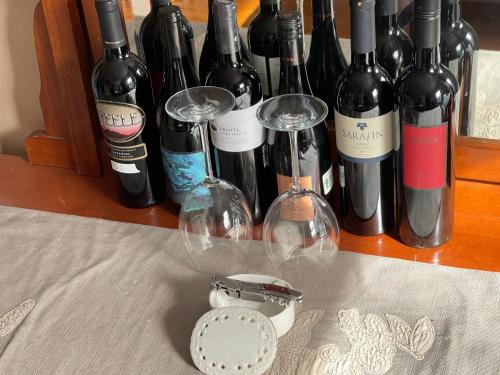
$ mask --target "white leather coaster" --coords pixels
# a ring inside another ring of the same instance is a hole
[[[191,355],[194,363],[199,370],[208,375],[220,375],[224,374],[231,375],[239,374],[244,375],[259,375],[268,370],[275,358],[277,350],[277,336],[273,325],[267,317],[258,311],[240,307],[227,307],[209,311],[199,319],[193,331],[191,339]]]
[[[278,338],[287,333],[294,324],[295,314],[295,302],[292,301],[289,306],[279,305],[269,301],[264,303],[235,298],[228,296],[223,290],[212,290],[209,296],[209,302],[212,308],[219,308],[233,306],[244,307],[259,311],[269,318],[273,324]],[[254,274],[239,274],[237,275],[229,276],[229,278],[252,282],[274,284],[289,288],[292,288],[290,284],[283,280],[270,276]]]

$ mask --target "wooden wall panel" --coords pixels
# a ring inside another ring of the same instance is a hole
[[[65,167],[72,166],[79,174],[90,175],[100,175],[101,171],[97,143],[97,128],[95,110],[90,88],[90,65],[88,59],[88,47],[81,18],[81,12],[77,0],[54,1],[50,0],[41,0],[36,8],[34,16],[34,37],[41,77],[40,101],[46,125],[46,135],[39,132],[26,140],[28,158],[31,163]]]

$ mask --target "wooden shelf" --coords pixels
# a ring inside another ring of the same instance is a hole
[[[30,165],[18,156],[0,155],[0,173],[2,180],[0,187],[0,205],[12,206],[75,215],[170,228],[177,228],[177,217],[170,211],[167,203],[144,209],[129,209],[123,206],[116,200],[118,185],[113,175],[107,174],[101,177],[78,176],[73,170],[68,169]],[[373,237],[361,237],[342,232],[341,237],[341,249],[361,253],[457,267],[500,272],[500,185],[465,181],[457,181],[455,228],[453,239],[447,245],[434,249],[418,250],[405,246],[393,237],[385,235]],[[256,237],[259,237],[260,227],[256,227]]]

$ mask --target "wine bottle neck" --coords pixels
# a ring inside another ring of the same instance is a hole
[[[437,1],[415,0],[414,26],[413,35],[413,39],[415,50],[415,62],[416,66],[427,70],[431,70],[438,67],[441,59],[439,46],[440,42],[440,34],[441,2]]]
[[[150,0],[151,12],[152,13],[158,13],[159,9],[163,6],[169,5],[171,4],[171,0]]]
[[[440,65],[441,61],[440,50],[438,45],[433,47],[427,48],[422,48],[416,47],[415,61],[415,65],[420,68],[422,68],[426,70],[430,70],[436,68]]]
[[[351,46],[352,56],[357,55],[365,55],[375,51],[376,46],[375,23],[375,14],[373,4],[363,5],[359,7],[355,7],[351,6]]]
[[[352,53],[351,58],[351,65],[356,69],[361,69],[368,66],[374,66],[376,63],[376,56],[375,51],[371,51],[373,52],[358,54],[360,53]]]
[[[457,0],[448,0],[443,3],[441,24],[443,28],[448,28],[453,26],[457,22],[461,19],[461,3]]]
[[[119,53],[127,43],[125,37],[120,10],[117,3],[113,4],[109,3],[104,5],[105,4],[97,3],[99,4],[96,8],[98,15],[102,41],[104,49],[108,50],[116,50],[115,53]]]
[[[162,34],[164,54],[167,57],[164,62],[165,69],[167,69],[169,64],[168,59],[179,59],[187,55],[187,50],[184,35],[182,28],[182,24],[179,20],[179,22],[163,24],[162,27]]]
[[[217,9],[218,13],[216,15],[215,20],[216,42],[218,58],[218,63],[224,65],[237,65],[241,63],[240,43],[240,39],[235,10],[235,8],[229,9],[228,7],[224,8]]]
[[[208,0],[208,16],[207,25],[207,29],[208,31],[210,27],[213,28],[214,26],[213,7],[213,0]]]
[[[398,15],[395,14],[391,15],[376,15],[376,29],[377,33],[383,34],[385,35],[389,34],[390,35],[394,34],[397,30],[398,25],[397,22],[397,16]]]
[[[305,66],[303,48],[303,38],[298,38],[296,39],[286,40],[280,39],[280,54],[281,58],[280,65],[280,94],[297,93],[312,94],[308,80]]]
[[[280,46],[281,66],[295,66],[304,65],[304,61],[303,40],[302,38],[288,40],[282,39],[280,41]]]
[[[277,15],[279,12],[281,8],[281,0],[260,0],[260,14],[263,15]]]
[[[438,10],[421,15],[417,13],[415,16],[414,24],[413,39],[414,45],[416,50],[435,50],[439,46],[441,33],[440,22],[440,10]]]
[[[313,29],[326,21],[333,21],[334,15],[333,0],[313,0],[312,4],[313,18]]]

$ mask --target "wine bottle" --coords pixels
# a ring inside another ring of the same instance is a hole
[[[298,131],[299,170],[301,186],[312,190],[330,200],[333,184],[333,169],[330,155],[329,140],[326,121],[319,124],[310,129]],[[279,15],[279,37],[281,66],[280,73],[279,94],[291,94],[296,93],[312,95],[306,71],[303,47],[303,33],[301,17],[296,11]],[[277,188],[280,194],[286,192],[291,184],[292,174],[292,162],[289,137],[287,133],[271,131],[268,136],[268,141],[271,145],[273,166],[276,174]]]
[[[410,246],[422,248],[440,246],[451,238],[453,225],[454,191],[455,184],[453,172],[455,133],[453,129],[455,92],[453,86],[457,86],[456,81],[451,85],[446,81],[454,78],[441,63],[439,43],[440,39],[440,0],[415,0],[415,7],[413,40],[415,48],[414,62],[396,82],[396,101],[399,117],[398,135],[396,145],[398,227],[400,239]],[[443,80],[445,76],[452,77]]]
[[[232,183],[242,191],[253,214],[255,223],[262,221],[266,211],[274,197],[264,185],[271,175],[268,157],[268,147],[265,141],[265,130],[256,117],[256,112],[263,100],[261,86],[256,70],[245,61],[241,54],[241,46],[236,18],[236,6],[232,0],[214,0],[213,7],[215,21],[217,54],[217,64],[215,69],[210,72],[207,78],[207,85],[222,87],[232,92],[236,99],[235,109],[222,117],[210,123],[210,133],[215,163],[216,175]]]
[[[341,193],[341,217],[345,230],[359,235],[374,235],[390,231],[394,225],[394,204],[393,111],[394,107],[392,81],[388,74],[377,62],[376,56],[375,15],[374,11],[375,0],[351,0],[351,64],[339,80],[337,102],[335,108],[335,125]]]
[[[202,84],[206,84],[206,79],[210,71],[214,69],[217,62],[216,34],[213,11],[213,0],[208,0],[208,19],[205,39],[200,56],[199,67],[199,77]],[[241,36],[239,34],[240,46],[240,55],[244,60],[249,61],[249,54]]]
[[[378,63],[387,71],[394,81],[403,70],[411,64],[413,56],[413,46],[411,40],[398,24],[397,14],[398,8],[398,0],[377,0],[375,13],[376,15],[376,54]]]
[[[164,78],[164,73],[163,69],[164,63],[164,59],[160,28],[159,12],[160,8],[171,4],[171,0],[150,0],[151,8],[150,12],[144,19],[140,27],[137,40],[137,47],[139,55],[146,64],[151,76],[154,94],[156,102],[158,102],[160,89]],[[193,32],[192,28],[188,20],[183,17],[183,31],[185,35],[185,41],[187,50],[192,62],[194,63],[194,59],[192,46]]]
[[[477,73],[479,44],[477,35],[473,28],[466,22],[463,19],[461,15],[461,4],[460,0],[442,0],[441,35],[440,46],[442,59],[442,63],[451,70],[458,82],[460,89],[458,93],[459,97],[456,104],[456,111],[459,112],[457,125],[458,131],[461,135],[470,136],[474,136],[473,123],[475,115]]]
[[[264,99],[267,99],[277,94],[279,85],[279,71],[280,65],[278,35],[278,14],[281,7],[281,0],[260,0],[260,12],[254,20],[250,24],[248,30],[248,43],[250,55],[249,56],[251,65],[254,66],[257,71],[262,84],[262,88]]]
[[[165,194],[165,185],[159,143],[159,134],[156,122],[154,102],[150,77],[146,67],[138,57],[130,52],[124,35],[118,0],[95,0],[104,50],[103,56],[94,68],[92,76],[92,86],[102,131],[109,149],[112,168],[117,172],[122,186],[122,200],[125,205],[131,207],[144,207],[163,201]]]
[[[162,156],[167,185],[167,193],[177,212],[184,201],[185,197],[188,192],[204,180],[206,170],[200,128],[197,124],[179,122],[170,117],[166,112],[165,105],[168,99],[176,93],[187,88],[199,86],[199,82],[188,53],[182,28],[183,17],[179,7],[172,5],[168,5],[161,8],[159,13],[165,60],[164,64],[165,78],[161,91],[157,115],[158,123],[160,127]]]
[[[329,110],[328,119],[333,119],[336,96],[336,86],[341,74],[347,69],[347,64],[338,39],[335,27],[333,1],[331,0],[313,0],[312,4],[313,18],[313,24],[310,51],[306,66],[309,80],[313,94],[327,103]]]

